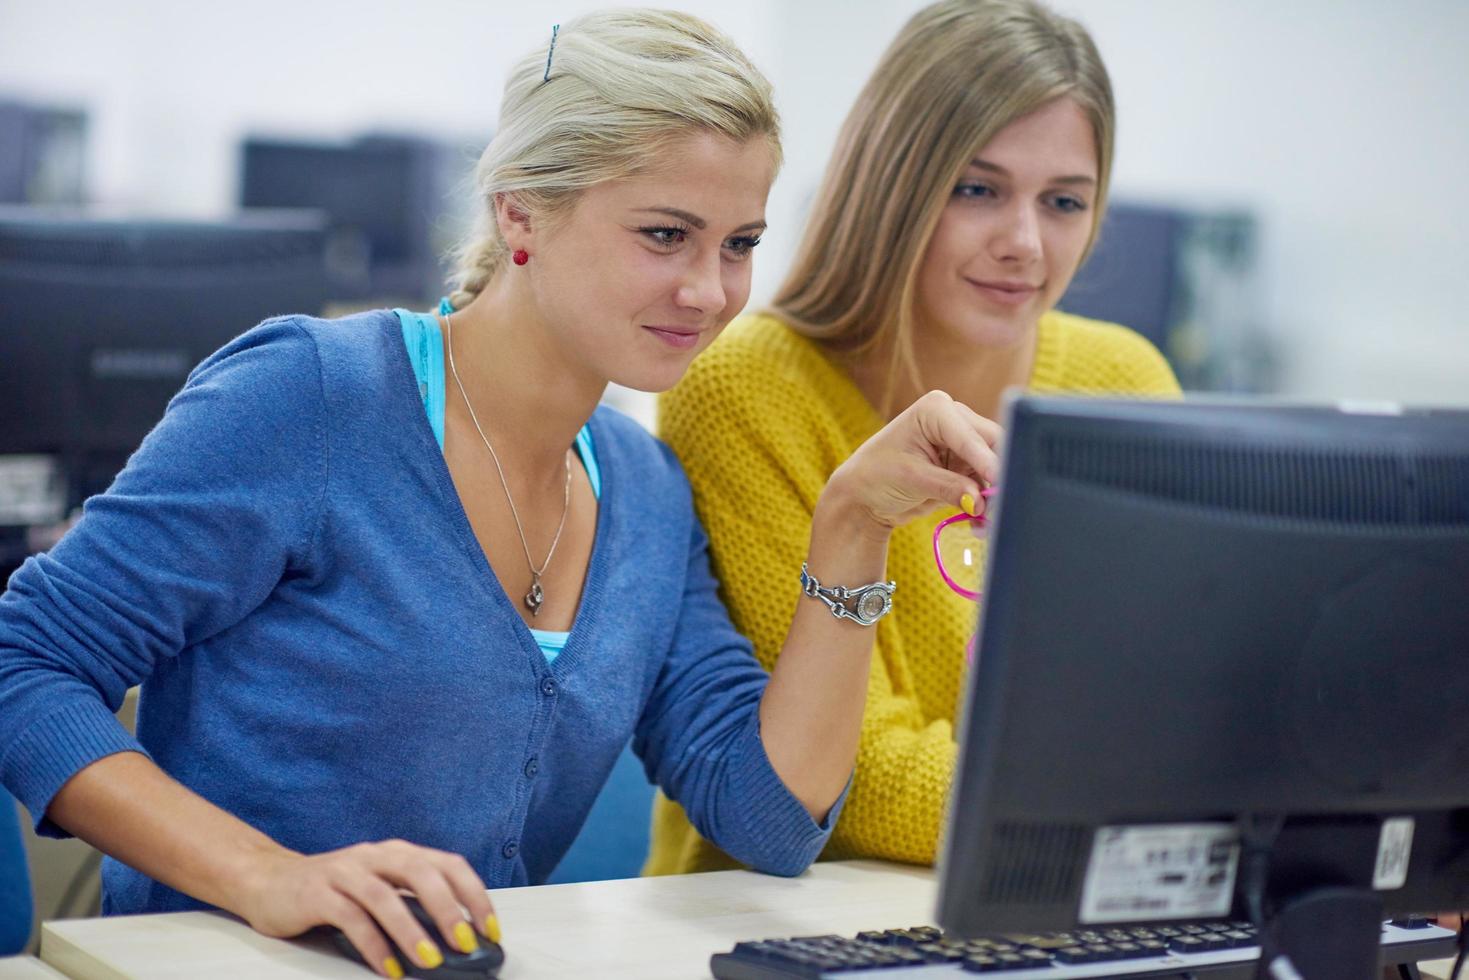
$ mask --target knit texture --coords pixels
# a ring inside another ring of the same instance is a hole
[[[198,368],[108,492],[89,501],[80,523],[50,553],[27,560],[0,599],[0,782],[27,806],[43,833],[62,833],[43,816],[56,791],[78,770],[111,753],[144,750],[173,778],[291,848],[308,854],[393,837],[462,854],[491,888],[541,882],[566,852],[629,738],[652,780],[682,802],[705,833],[763,870],[793,875],[815,858],[829,834],[784,787],[762,750],[757,710],[767,679],[718,599],[686,479],[671,453],[634,422],[605,408],[590,420],[603,478],[595,541],[579,610],[564,651],[549,664],[484,559],[421,404],[395,315],[381,311],[330,321],[296,317],[269,321],[232,342]],[[105,910],[132,913],[198,908],[199,903],[110,859],[104,865]],[[136,741],[112,716],[129,686],[142,683]]]
[[[767,670],[774,666],[799,597],[796,578],[808,544],[811,513],[831,473],[884,423],[850,378],[815,345],[769,315],[740,317],[695,363],[679,385],[659,401],[659,431],[681,458],[693,486],[695,505],[710,535],[713,566],[730,613]],[[856,771],[841,821],[822,855],[823,859],[876,858],[924,864],[934,859],[956,756],[954,723],[964,676],[964,648],[975,627],[976,606],[945,587],[934,564],[931,543],[933,528],[954,510],[943,509],[895,531],[889,547],[888,576],[898,583],[893,612],[875,627],[875,648]],[[1039,320],[1036,357],[1028,389],[1037,393],[1177,396],[1180,387],[1161,355],[1147,340],[1123,327],[1051,311]],[[653,846],[644,873],[665,874],[735,867],[739,864],[698,835],[677,805],[660,796],[654,803]]]

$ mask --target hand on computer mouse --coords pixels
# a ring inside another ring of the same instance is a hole
[[[497,942],[486,939],[475,943],[473,950],[463,952],[450,948],[444,949],[438,958],[427,957],[433,965],[421,965],[390,940],[396,962],[406,966],[406,976],[429,980],[490,980],[497,977],[505,955]],[[402,900],[410,912],[427,933],[432,934],[437,928],[435,921],[414,896],[403,895]],[[348,957],[368,965],[351,941],[340,929],[332,928],[331,933],[334,944]]]
[[[319,925],[338,929],[367,965],[383,977],[403,977],[405,969],[442,967],[447,953],[471,954],[482,943],[475,929],[488,941],[499,940],[499,926],[483,882],[463,857],[401,841],[386,841],[357,845],[312,856],[288,852],[257,859],[230,908],[258,931],[269,936],[290,937]],[[418,913],[409,908],[400,889],[411,890],[417,897]]]

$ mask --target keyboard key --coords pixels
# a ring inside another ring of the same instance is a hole
[[[1188,954],[1202,952],[1206,949],[1198,936],[1188,935],[1180,935],[1172,938],[1169,943],[1170,951],[1182,954]]]
[[[915,952],[920,953],[927,962],[956,962],[962,960],[966,955],[963,950],[934,943],[927,943],[915,947]]]
[[[985,955],[972,955],[965,958],[960,965],[965,972],[979,973],[998,972],[1004,968],[992,957]]]
[[[1016,935],[1007,937],[1018,945],[1043,950],[1054,950],[1077,945],[1079,941],[1076,936],[1068,933],[1050,933],[1041,935],[1025,936]]]
[[[1057,962],[1068,965],[1096,962],[1096,956],[1086,948],[1074,946],[1057,950],[1054,956]]]

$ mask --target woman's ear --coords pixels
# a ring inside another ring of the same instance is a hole
[[[534,251],[534,234],[529,211],[513,193],[503,192],[496,194],[494,199],[496,223],[504,241],[511,252],[519,250]]]

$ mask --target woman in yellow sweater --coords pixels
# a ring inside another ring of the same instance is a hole
[[[1028,0],[944,0],[920,11],[893,41],[845,122],[794,265],[768,314],[744,317],[728,328],[660,404],[660,430],[687,468],[727,606],[767,669],[775,664],[794,606],[786,571],[800,563],[816,499],[830,476],[861,443],[930,388],[940,388],[985,417],[998,418],[1003,390],[1016,385],[1034,392],[1175,396],[1179,385],[1157,349],[1126,328],[1069,315],[1052,309],[1093,243],[1105,204],[1113,147],[1114,107],[1106,69],[1084,28]],[[858,759],[847,807],[823,857],[933,862],[956,755],[953,725],[976,608],[943,585],[929,544],[935,525],[952,509],[895,529],[888,544],[888,577],[900,583],[891,614],[879,622]],[[733,862],[697,835],[675,803],[658,798],[648,874],[731,868]]]

